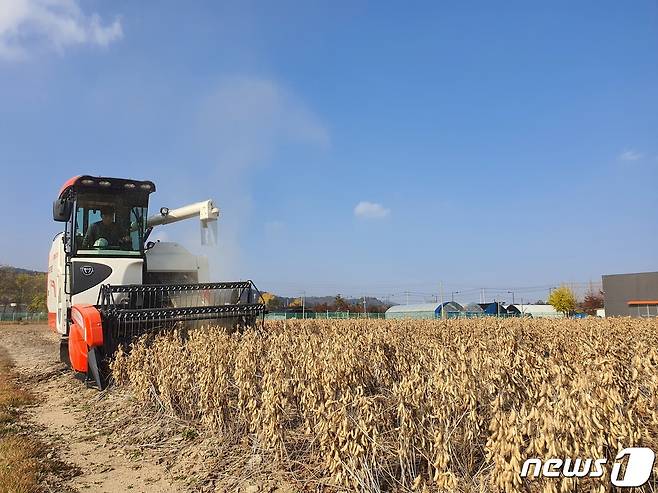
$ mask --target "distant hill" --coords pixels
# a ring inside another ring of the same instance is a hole
[[[0,265],[0,269],[4,271],[11,272],[18,274],[36,275],[40,274],[44,274],[47,272],[42,271],[38,271],[26,269],[21,268],[8,265]]]

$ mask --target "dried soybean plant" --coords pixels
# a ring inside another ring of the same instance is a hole
[[[117,382],[130,387],[137,398],[184,419],[197,420],[209,433],[249,435],[285,467],[293,461],[316,464],[339,489],[367,491],[574,491],[604,491],[611,486],[608,478],[520,478],[521,466],[527,458],[607,458],[610,464],[620,449],[636,445],[658,449],[658,333],[657,321],[630,319],[545,320],[485,318],[443,321],[398,320],[288,321],[269,322],[264,333],[227,334],[220,327],[195,330],[184,340],[175,333],[136,343],[130,353],[118,353],[112,368]]]

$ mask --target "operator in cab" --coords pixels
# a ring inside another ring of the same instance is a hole
[[[82,249],[110,247],[120,247],[125,245],[130,242],[130,238],[114,221],[114,209],[110,207],[103,207],[101,210],[101,220],[89,226],[82,243]]]

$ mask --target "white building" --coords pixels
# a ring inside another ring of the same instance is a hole
[[[549,305],[525,304],[514,304],[516,305],[511,305],[519,311],[521,316],[536,318],[564,318],[564,314],[556,310],[553,306]]]

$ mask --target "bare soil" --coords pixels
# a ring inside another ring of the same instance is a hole
[[[44,325],[16,325],[2,324],[0,328],[0,346],[6,348],[24,385],[37,396],[37,403],[24,414],[25,425],[33,427],[34,431],[52,450],[50,454],[70,466],[69,471],[79,472],[71,477],[49,478],[44,485],[45,491],[60,491],[64,490],[111,493],[131,491],[150,493],[190,491],[181,480],[174,478],[170,469],[157,454],[150,454],[148,448],[143,448],[138,452],[117,442],[103,420],[103,406],[113,407],[117,413],[122,407],[107,401],[107,396],[74,377],[72,372],[59,362],[59,336]]]

